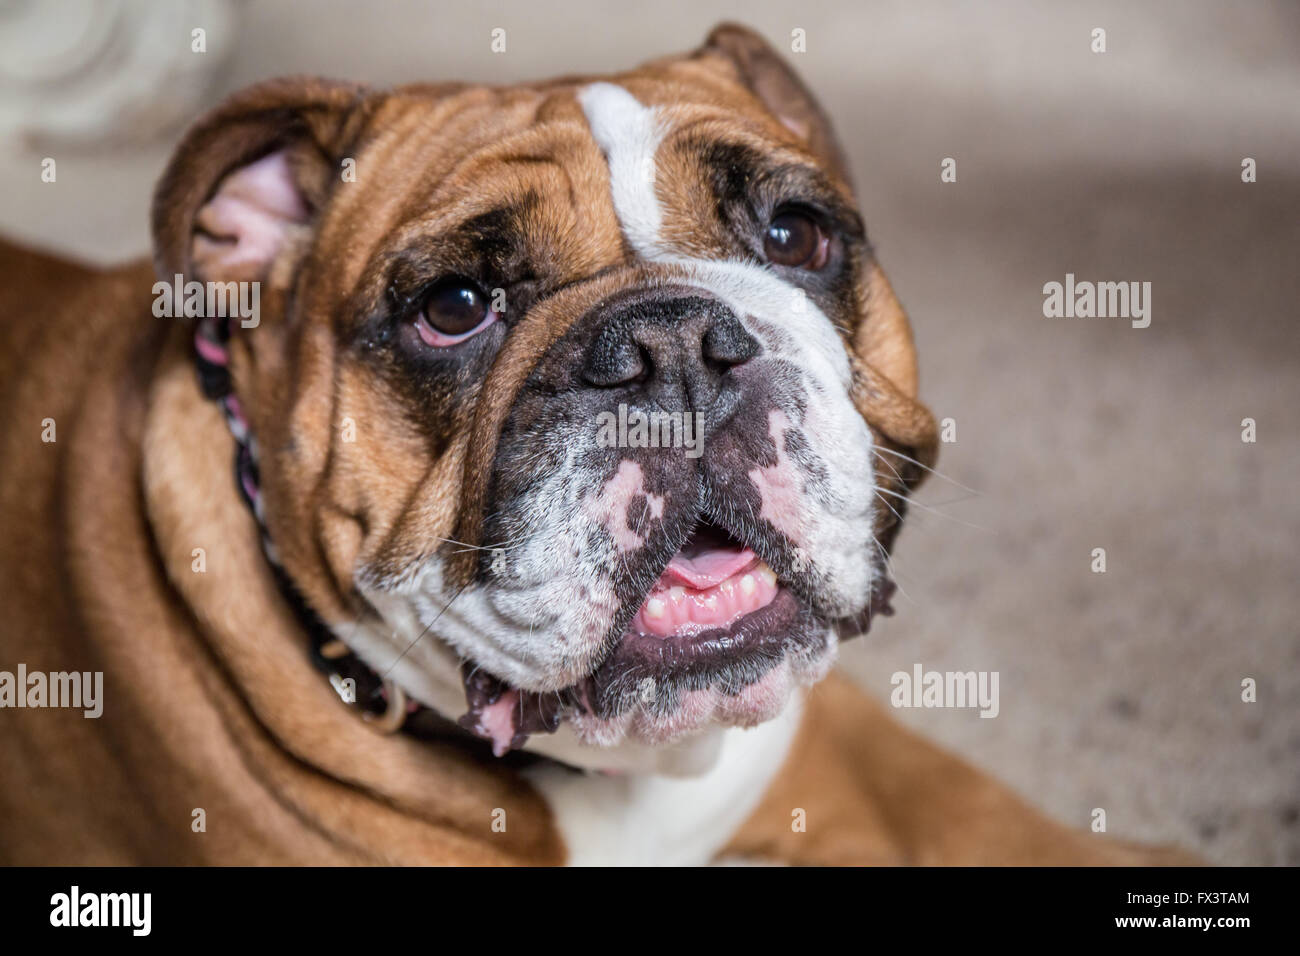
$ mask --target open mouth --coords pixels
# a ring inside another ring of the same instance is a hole
[[[623,636],[592,677],[597,713],[616,711],[620,700],[634,690],[644,697],[648,689],[658,693],[661,685],[677,682],[695,690],[708,683],[720,684],[725,691],[735,692],[782,656],[800,615],[801,603],[754,551],[717,526],[700,521],[651,588]]]
[[[739,619],[770,604],[779,591],[776,575],[754,552],[714,526],[699,523],[681,549],[675,554],[633,618],[632,633],[639,636],[665,639],[687,637],[708,631],[728,628]]]
[[[754,551],[719,526],[700,521],[651,587],[621,637],[595,671],[573,686],[554,693],[537,693],[513,688],[467,661],[463,670],[468,711],[458,723],[491,743],[496,756],[524,746],[530,734],[554,732],[567,715],[608,721],[636,706],[666,712],[678,707],[683,695],[709,690],[735,699],[793,652],[820,654],[827,642],[826,627]]]

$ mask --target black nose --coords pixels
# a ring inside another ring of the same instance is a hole
[[[651,400],[666,410],[712,410],[725,389],[727,371],[759,354],[760,345],[743,327],[733,312],[720,301],[704,296],[688,295],[665,297],[643,297],[616,307],[604,320],[586,356],[582,375],[587,384],[600,388],[637,387]]]

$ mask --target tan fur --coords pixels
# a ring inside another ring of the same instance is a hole
[[[884,711],[841,677],[833,675],[810,691],[804,720],[785,766],[757,809],[723,855],[772,859],[803,865],[1159,865],[1195,863],[1194,858],[1179,851],[1133,846],[1052,822],[993,779],[899,726]],[[804,811],[797,829],[795,810]]]
[[[0,557],[4,594],[3,661],[44,670],[104,670],[105,708],[97,721],[66,710],[4,710],[0,757],[6,770],[0,793],[0,859],[7,863],[278,863],[559,862],[563,852],[541,801],[511,772],[403,736],[381,737],[355,717],[308,661],[303,632],[279,594],[244,506],[232,492],[230,440],[217,408],[198,395],[183,324],[150,316],[152,274],[143,266],[96,274],[3,245],[4,434],[7,479],[1,492],[7,533]],[[507,807],[510,824],[505,834],[491,832],[492,810]],[[57,442],[40,443],[41,419],[56,419]],[[207,573],[190,571],[196,546],[208,552]],[[207,833],[191,832],[193,809],[206,810]]]
[[[103,718],[57,709],[0,712],[0,861],[7,863],[557,863],[565,852],[543,800],[510,768],[443,742],[377,734],[342,702],[309,661],[306,636],[280,591],[231,476],[232,442],[218,409],[200,395],[194,376],[188,322],[151,316],[153,269],[141,263],[102,273],[0,244],[0,451],[3,455],[0,667],[105,672]],[[449,536],[473,542],[496,433],[534,360],[586,307],[641,276],[608,201],[608,173],[573,96],[575,80],[505,90],[423,85],[380,94],[318,80],[282,80],[241,92],[190,130],[160,184],[154,211],[157,274],[263,279],[263,326],[232,341],[233,381],[263,450],[263,485],[270,532],[292,577],[321,616],[336,624],[364,613],[351,576],[361,562],[398,569]],[[848,686],[833,680],[817,688],[790,761],[730,851],[806,863],[1129,862],[1136,852],[1052,825],[985,777],[905,732]],[[540,194],[545,215],[527,227],[561,270],[585,281],[543,303],[508,339],[479,395],[436,456],[374,376],[339,353],[339,307],[375,289],[367,264],[384,242],[466,219],[484,196],[518,196]],[[659,61],[618,79],[645,102],[668,105],[678,119],[724,127],[733,138],[818,159],[850,196],[842,158],[816,103],[753,33],[724,27],[694,56]],[[920,403],[908,322],[877,266],[863,264],[859,325],[845,335],[854,363],[856,403],[881,440],[927,463],[935,450],[934,421]],[[214,275],[226,239],[205,231],[205,204],[229,173],[275,146],[285,147],[312,213],[265,275]],[[660,198],[672,210],[702,201],[682,155]],[[706,251],[710,237],[669,214],[665,226]],[[358,183],[340,191],[336,163],[344,155],[358,158]],[[354,445],[338,441],[343,418],[366,422]],[[789,833],[792,808],[808,810],[808,833]],[[44,418],[57,422],[57,442],[40,442]],[[922,473],[904,471],[881,484],[916,484]],[[192,571],[194,548],[205,549],[207,571]],[[206,811],[206,833],[191,830],[194,810]],[[506,832],[492,830],[495,810],[506,810]]]

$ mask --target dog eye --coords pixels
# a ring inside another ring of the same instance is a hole
[[[415,321],[415,328],[426,345],[433,347],[447,347],[466,340],[490,326],[498,315],[489,308],[487,296],[476,284],[464,279],[452,279],[439,283],[429,292]]]
[[[764,252],[769,261],[778,265],[814,270],[822,269],[830,259],[830,239],[813,219],[804,213],[786,210],[777,214],[770,223],[764,235]]]

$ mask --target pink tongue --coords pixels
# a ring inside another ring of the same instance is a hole
[[[685,548],[671,559],[659,583],[660,587],[678,584],[701,590],[715,586],[754,563],[757,556],[748,547],[705,547],[694,549],[690,554]]]

